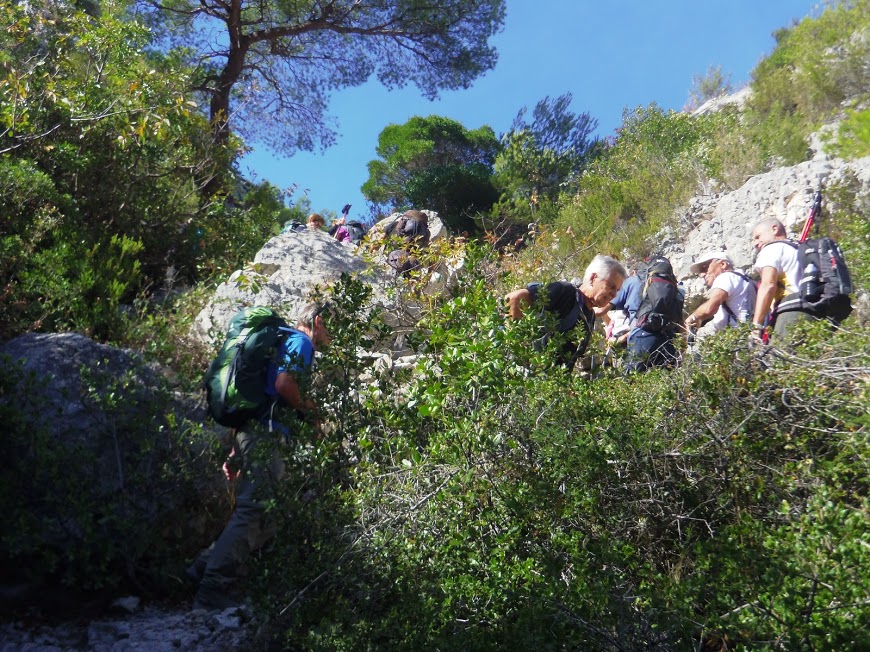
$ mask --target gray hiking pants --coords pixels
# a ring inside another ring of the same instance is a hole
[[[225,528],[211,547],[202,553],[194,566],[205,566],[194,603],[211,604],[219,603],[240,576],[240,569],[252,551],[263,545],[274,533],[274,528],[270,528],[264,523],[265,509],[264,501],[274,494],[274,486],[284,475],[284,465],[278,453],[278,442],[282,440],[282,434],[265,432],[265,428],[259,424],[246,431],[239,432],[236,437],[236,456],[240,456],[242,472],[237,489],[235,507]]]
[[[793,326],[801,322],[813,320],[817,318],[805,312],[797,310],[777,314],[774,326],[774,335],[779,339],[784,341],[791,336],[788,335]]]

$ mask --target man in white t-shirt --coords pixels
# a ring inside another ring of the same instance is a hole
[[[758,253],[753,267],[761,274],[753,320],[753,330],[762,335],[765,329],[765,320],[769,313],[774,323],[774,333],[778,336],[783,336],[796,322],[815,318],[811,315],[798,309],[779,313],[776,308],[782,298],[797,293],[800,275],[798,260],[798,245],[787,238],[786,229],[780,221],[774,218],[768,218],[757,223],[752,232],[752,246]]]
[[[719,332],[728,327],[747,322],[753,313],[756,302],[756,290],[753,281],[744,275],[735,271],[732,259],[725,252],[712,252],[702,256],[689,268],[693,274],[703,274],[705,283],[710,289],[707,301],[700,305],[686,320],[687,327],[692,331],[712,318],[709,328],[713,332]]]

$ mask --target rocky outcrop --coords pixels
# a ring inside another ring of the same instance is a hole
[[[4,480],[16,489],[3,495],[9,503],[0,505],[12,536],[4,537],[0,550],[4,570],[0,575],[0,584],[16,583],[28,594],[45,582],[78,585],[112,583],[131,576],[130,568],[148,566],[142,560],[158,558],[171,547],[197,546],[212,536],[201,518],[201,510],[219,510],[218,475],[205,452],[209,436],[184,425],[204,422],[204,412],[194,399],[169,390],[158,369],[144,364],[137,354],[95,342],[79,334],[30,334],[16,338],[0,346],[0,369],[4,407]],[[57,557],[67,560],[56,569],[38,562]]]
[[[692,112],[693,116],[703,115],[720,111],[727,107],[742,108],[752,95],[752,91],[750,85],[745,87],[733,93],[716,97],[709,100],[704,103]]]
[[[381,243],[384,227],[399,217],[398,212],[372,226],[363,244],[359,246],[348,243],[340,243],[323,231],[307,230],[279,235],[271,238],[257,254],[248,268],[234,272],[227,281],[218,286],[211,301],[197,316],[194,335],[212,342],[221,341],[232,316],[244,306],[267,305],[276,308],[292,322],[295,315],[319,287],[323,291],[344,273],[352,274],[372,287],[372,304],[380,309],[387,323],[396,329],[394,341],[384,344],[399,355],[405,354],[404,335],[416,322],[419,310],[411,303],[400,299],[396,291],[397,281],[394,270],[386,266],[387,253]],[[462,268],[462,260],[446,260],[431,269],[423,291],[428,294],[446,292]],[[429,217],[430,241],[434,243],[447,237],[447,231],[436,212],[424,211]]]
[[[120,381],[126,374],[131,373],[124,399],[118,406],[121,418],[138,413],[151,404],[162,390],[163,383],[158,369],[144,364],[139,355],[134,352],[98,343],[78,333],[45,334],[29,333],[9,341],[0,346],[0,353],[21,364],[24,373],[34,375],[39,393],[17,403],[26,413],[35,429],[46,429],[55,434],[70,433],[76,444],[86,444],[89,439],[88,434],[100,428],[104,417],[94,404],[98,397],[89,391],[90,383],[83,378],[83,373],[96,374],[93,385],[103,391],[109,383]],[[181,398],[174,408],[180,413],[196,413],[196,403]]]
[[[852,161],[826,157],[822,153],[809,161],[751,177],[744,185],[730,193],[695,197],[679,217],[687,232],[678,234],[672,231],[664,236],[662,252],[670,258],[678,277],[683,280],[688,294],[705,292],[702,280],[689,274],[689,266],[704,252],[724,250],[728,252],[737,267],[745,271],[750,270],[754,257],[750,242],[751,230],[754,224],[765,218],[778,218],[794,234],[799,233],[810,211],[815,191],[841,181],[848,175],[854,175],[870,191],[870,157]]]
[[[339,278],[342,273],[356,274],[376,287],[384,286],[389,278],[386,271],[366,262],[355,246],[348,243],[340,243],[323,231],[306,230],[278,235],[270,239],[256,255],[252,265],[245,269],[236,271],[223,283],[218,286],[213,298],[197,317],[195,335],[217,341],[224,337],[227,325],[234,314],[243,307],[254,305],[266,305],[274,307],[291,319],[308,300],[317,286],[324,288]]]

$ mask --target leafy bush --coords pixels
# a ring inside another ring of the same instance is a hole
[[[29,330],[79,330],[103,339],[120,337],[120,304],[130,302],[143,290],[201,279],[250,258],[266,237],[275,233],[284,209],[276,190],[268,185],[243,184],[231,199],[206,193],[207,187],[229,187],[235,178],[231,165],[242,144],[233,141],[225,149],[213,145],[209,123],[200,113],[192,90],[195,72],[181,64],[178,55],[149,51],[150,32],[115,3],[103,3],[98,18],[59,4],[43,12],[18,4],[3,8],[0,35],[4,53],[0,62],[0,206],[5,218],[0,226],[0,294],[4,297],[0,333],[4,338]]]
[[[782,29],[776,33],[777,44],[773,51],[753,72],[752,94],[746,116],[748,129],[759,144],[766,160],[779,160],[788,165],[807,159],[807,136],[824,121],[837,114],[844,99],[864,95],[868,90],[866,75],[856,72],[864,69],[870,53],[864,34],[870,25],[870,5],[864,0],[835,3],[815,18],[807,18],[789,29]]]
[[[870,110],[853,110],[847,112],[847,117],[840,123],[834,143],[829,148],[835,155],[850,159],[859,158],[870,155]]]
[[[565,201],[555,227],[569,230],[572,237],[560,238],[560,248],[576,250],[589,247],[621,256],[624,251],[635,256],[647,255],[654,246],[652,237],[672,220],[675,209],[689,198],[696,188],[700,174],[712,175],[714,170],[708,169],[712,162],[705,159],[702,144],[715,132],[716,118],[703,117],[695,119],[685,114],[664,111],[653,105],[625,112],[622,126],[608,149],[590,165],[579,181],[577,195]]]
[[[0,504],[8,524],[0,539],[4,582],[23,582],[32,587],[64,586],[79,591],[126,588],[166,595],[182,588],[178,573],[180,561],[208,535],[196,529],[200,513],[227,509],[219,496],[208,497],[205,469],[216,462],[202,429],[167,411],[168,391],[145,386],[133,370],[120,377],[111,376],[101,365],[81,370],[82,403],[93,418],[89,430],[50,431],[44,424],[62,416],[47,414],[41,395],[45,381],[23,373],[20,366],[4,357],[0,377],[3,424],[2,440],[7,462],[0,487]]]
[[[293,515],[263,566],[262,604],[273,606],[266,631],[287,646],[308,649],[561,649],[687,649],[705,645],[729,649],[860,648],[868,644],[867,580],[860,571],[870,559],[867,535],[859,528],[867,513],[867,354],[866,333],[830,333],[818,323],[796,351],[750,349],[747,332],[735,330],[709,340],[701,358],[687,360],[681,369],[625,379],[609,372],[594,381],[566,374],[527,346],[538,330],[534,316],[506,325],[486,279],[487,258],[471,252],[470,271],[453,298],[425,319],[427,342],[413,378],[384,379],[369,391],[360,390],[358,428],[340,431],[311,447],[299,443],[292,459],[300,470],[279,513]],[[318,496],[308,502],[298,499],[308,487]]]

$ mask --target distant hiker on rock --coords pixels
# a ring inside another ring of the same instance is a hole
[[[642,299],[636,314],[636,321],[627,341],[627,356],[625,368],[627,373],[645,371],[654,367],[669,367],[674,365],[678,358],[675,342],[677,335],[684,331],[683,309],[684,297],[675,277],[670,261],[663,256],[656,256],[651,258],[639,272],[638,276],[644,277]]]
[[[355,244],[360,241],[364,232],[359,222],[349,222],[347,218],[352,204],[347,204],[342,208],[342,217],[333,221],[328,232],[335,239],[340,242],[351,242]],[[362,231],[362,235],[357,231],[354,225],[358,225]]]
[[[417,256],[419,250],[429,245],[430,232],[428,226],[428,218],[425,212],[417,210],[409,210],[393,222],[386,226],[383,233],[388,237],[397,237],[402,240],[404,246],[389,253],[387,259],[388,265],[396,270],[397,276],[404,276],[413,271],[420,268],[421,264]]]
[[[309,229],[323,230],[325,227],[325,222],[324,218],[320,215],[316,213],[313,213],[308,216],[307,221],[307,225]]]
[[[187,571],[188,576],[199,584],[193,604],[194,609],[223,609],[238,605],[240,601],[233,594],[240,566],[246,561],[252,548],[265,542],[270,534],[263,526],[265,502],[273,492],[271,487],[283,477],[284,465],[278,450],[290,435],[297,414],[312,420],[317,411],[307,393],[316,349],[330,342],[323,315],[328,308],[328,304],[310,303],[302,309],[295,328],[277,325],[285,323],[268,308],[253,308],[236,315],[242,319],[252,313],[274,329],[273,339],[278,342],[277,349],[269,347],[274,355],[265,360],[264,387],[260,414],[232,430],[232,449],[223,468],[228,480],[238,479],[235,507],[227,525],[212,546],[201,553]],[[210,392],[209,401],[210,412],[214,415],[213,405],[224,400],[229,401],[225,392]],[[206,379],[218,383],[233,371],[222,373],[220,369],[210,369]],[[243,328],[246,346],[253,347],[251,329]],[[246,377],[260,378],[254,370],[247,370]],[[232,358],[234,368],[238,359]],[[230,411],[226,416],[232,417],[234,412]]]
[[[407,245],[415,245],[419,247],[424,247],[428,245],[430,236],[428,225],[428,216],[423,211],[417,210],[408,210],[396,220],[385,227],[384,232],[386,236],[395,236],[401,238]]]
[[[686,319],[686,326],[690,331],[694,331],[710,320],[709,330],[714,333],[748,322],[754,312],[756,301],[756,289],[754,281],[743,274],[734,270],[733,260],[725,252],[713,252],[702,255],[690,268],[691,273],[703,275],[705,283],[710,290],[707,300],[692,312]]]
[[[557,356],[558,362],[572,370],[577,360],[584,355],[593,331],[595,319],[595,309],[607,306],[620,290],[627,275],[626,270],[619,262],[608,256],[598,255],[589,264],[579,287],[566,281],[556,281],[545,286],[540,283],[532,283],[525,287],[509,293],[505,297],[509,318],[520,319],[528,307],[534,305],[542,297],[544,309],[557,319],[556,332],[567,335],[567,341]],[[537,343],[538,348],[544,346],[552,334],[547,332]],[[542,292],[547,294],[541,297]]]
[[[350,242],[351,236],[349,231],[345,224],[345,220],[343,217],[333,221],[331,228],[330,229],[330,233],[333,237],[335,239],[340,242]]]
[[[284,226],[281,232],[282,235],[287,233],[300,232],[306,230],[307,226],[295,219],[287,222]]]

